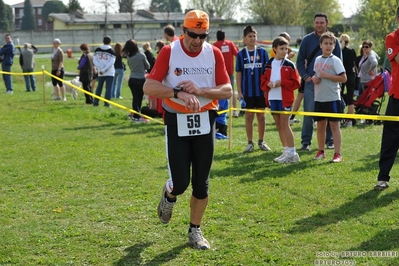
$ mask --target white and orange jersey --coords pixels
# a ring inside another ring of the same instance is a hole
[[[180,42],[174,42],[170,44],[171,46],[171,55],[169,61],[169,72],[163,81],[163,84],[169,87],[175,87],[180,82],[186,80],[190,80],[200,88],[216,87],[215,78],[215,59],[212,47],[210,44],[205,42],[201,51],[195,58],[188,56],[183,50]],[[185,113],[190,111],[186,109],[184,101],[173,98],[165,99],[164,98],[163,105],[166,110],[170,112],[180,112]],[[203,97],[197,96],[200,103],[201,110],[217,110],[217,101]]]

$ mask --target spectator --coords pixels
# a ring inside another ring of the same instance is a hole
[[[266,106],[265,102],[264,93],[261,89],[261,75],[264,73],[265,65],[268,61],[268,56],[267,52],[264,48],[256,46],[257,32],[253,26],[249,25],[243,30],[243,38],[246,45],[238,54],[236,58],[236,70],[237,74],[236,78],[237,82],[238,98],[244,100],[248,109],[255,109],[264,110]],[[264,151],[270,151],[270,148],[264,140],[265,128],[266,127],[265,116],[264,112],[256,112],[258,132],[258,147]],[[248,143],[244,152],[250,152],[254,151],[253,136],[253,122],[255,114],[247,111],[245,114],[245,124]]]
[[[340,58],[332,54],[332,52],[336,43],[336,38],[332,32],[324,32],[320,38],[320,44],[322,51],[322,55],[316,57],[314,65],[314,75],[312,76],[312,80],[315,85],[314,88],[315,112],[326,113],[342,113],[343,109],[341,105],[340,88],[339,83],[345,83],[347,79],[344,66]],[[318,151],[314,159],[319,160],[325,158],[324,147],[326,135],[326,130],[327,124],[329,124],[332,132],[334,144],[334,155],[330,162],[335,163],[339,163],[342,161],[341,150],[341,143],[340,118],[316,116],[314,119],[317,121],[317,129]]]
[[[323,13],[316,13],[313,20],[314,32],[308,34],[302,39],[297,58],[297,68],[299,73],[304,81],[304,104],[303,108],[305,112],[313,112],[315,109],[314,84],[311,77],[314,75],[314,61],[317,56],[321,54],[320,44],[319,39],[322,34],[328,31],[327,27],[329,23],[327,15]],[[301,150],[310,151],[310,147],[313,134],[314,122],[313,117],[309,116],[305,116],[303,120],[301,139]],[[328,149],[333,149],[334,147],[331,131],[329,127],[327,127],[326,144]],[[342,59],[342,51],[338,40],[337,39],[334,47],[333,54]]]
[[[302,83],[303,82],[301,78],[301,85],[298,89],[298,91],[296,99],[295,99],[292,111],[296,113],[299,109],[301,104],[304,97],[304,87]],[[299,123],[300,121],[301,120],[294,117],[297,115],[293,114],[292,114],[289,121],[290,125],[295,123]],[[301,37],[298,37],[296,41],[295,46],[296,47],[300,46],[302,39]]]
[[[230,40],[226,40],[226,35],[224,31],[222,30],[218,30],[216,34],[217,38],[217,42],[213,44],[222,51],[227,72],[228,72],[230,80],[233,90],[232,104],[233,108],[236,108],[236,96],[234,90],[234,57],[238,55],[238,50],[235,44],[231,41]],[[238,111],[234,109],[233,113],[233,117],[238,117]]]
[[[122,44],[118,43],[116,43],[114,47],[115,55],[116,57],[114,65],[115,70],[115,74],[112,85],[111,98],[124,99],[121,95],[121,91],[123,82],[124,74],[126,67],[123,61],[122,60]]]
[[[373,43],[369,40],[365,40],[362,44],[362,48],[363,54],[360,60],[358,67],[358,76],[360,80],[359,93],[359,98],[365,89],[366,85],[369,81],[370,81],[374,79],[377,74],[378,59],[379,59],[378,55],[373,51],[372,50]]]
[[[213,127],[217,109],[217,100],[230,98],[232,94],[232,88],[224,65],[221,51],[205,41],[209,31],[209,17],[205,12],[198,10],[192,10],[185,15],[182,40],[173,42],[162,49],[152,71],[149,75],[144,88],[145,93],[163,99],[163,105],[165,109],[165,128],[168,159],[169,179],[163,187],[161,199],[158,208],[158,215],[162,223],[170,223],[177,197],[185,192],[191,181],[192,187],[190,206],[190,224],[188,232],[189,241],[196,249],[210,249],[210,244],[203,236],[200,226],[208,203],[209,179],[214,150],[214,134]],[[202,69],[213,69],[214,71],[211,76],[207,71],[194,71],[200,63]],[[181,72],[181,67],[188,68],[188,72]]]
[[[57,38],[53,40],[53,52],[51,56],[52,62],[52,70],[51,74],[58,77],[59,79],[52,77],[52,83],[54,87],[54,90],[55,96],[54,100],[61,100],[66,101],[66,94],[64,85],[62,81],[64,77],[64,67],[63,63],[64,55],[63,51],[60,47],[61,43],[60,39]],[[60,95],[60,91],[61,93],[61,98]]]
[[[166,44],[162,41],[159,41],[156,43],[155,50],[157,54],[157,56],[160,51],[165,45]]]
[[[37,51],[38,50],[34,45],[27,43],[25,43],[23,48],[25,48],[20,53],[20,63],[23,73],[31,73],[34,71],[35,65],[34,55]],[[24,75],[24,77],[26,88],[26,92],[34,91],[36,91],[36,83],[35,76],[33,75]]]
[[[150,67],[147,71],[147,73],[150,73],[153,67],[155,62],[155,58],[152,52],[152,50],[149,42],[145,42],[142,46],[143,50],[148,62],[149,62],[150,66]]]
[[[356,74],[355,70],[356,64],[356,53],[353,49],[349,47],[350,37],[346,34],[342,34],[340,37],[340,41],[342,49],[343,61],[347,78],[346,82],[341,84],[341,95],[345,102],[346,106],[348,106],[348,114],[354,114],[354,99],[353,101],[355,86],[356,88]],[[351,127],[353,122],[353,119],[346,119],[344,126]],[[346,95],[344,93],[346,87]]]
[[[216,139],[227,139],[227,113],[225,112],[223,113],[218,115],[215,120],[215,125],[216,133],[215,135]],[[228,101],[227,99],[221,99],[219,100],[218,101],[219,107],[219,111],[223,111],[228,110],[229,106]]]
[[[84,43],[80,45],[80,49],[82,53],[82,54],[78,62],[79,77],[79,81],[82,82],[82,86],[84,90],[89,92],[92,93],[92,88],[90,84],[91,84],[95,70],[95,68],[93,62],[93,55],[90,51],[88,45]],[[85,95],[86,101],[85,99],[86,104],[93,104],[93,97],[90,95],[85,93]]]
[[[266,104],[270,107],[271,111],[291,111],[295,96],[294,92],[300,85],[300,79],[294,63],[289,60],[287,56],[289,41],[281,36],[274,39],[272,45],[275,55],[272,59],[267,62],[265,71],[261,79],[262,83],[260,88],[265,92]],[[283,148],[283,153],[272,161],[286,164],[299,162],[300,160],[298,153],[296,151],[294,143],[294,136],[288,121],[290,116],[289,114],[271,113],[275,121]]]
[[[289,47],[288,46],[287,57],[288,59],[292,59],[296,54],[296,53],[292,51],[293,50]],[[279,34],[279,37],[284,37],[289,43],[291,39],[289,34],[287,32],[283,32]],[[270,52],[270,58],[271,58],[275,57],[275,53],[273,47]]]
[[[10,34],[6,34],[5,36],[5,40],[6,42],[0,50],[0,55],[2,66],[2,71],[7,72],[11,72],[11,68],[13,63],[13,58],[15,54],[15,47],[12,41]],[[7,94],[13,94],[13,87],[12,78],[10,74],[3,74],[3,78],[5,85]]]
[[[111,38],[108,36],[103,37],[103,45],[99,47],[95,50],[93,58],[93,62],[97,70],[98,74],[98,84],[95,93],[96,95],[101,97],[104,81],[106,84],[106,88],[105,97],[106,101],[111,99],[112,85],[114,79],[115,71],[114,65],[116,58],[114,49],[110,46],[111,42]],[[99,99],[95,98],[93,101],[93,106],[99,106]],[[109,103],[105,101],[104,106],[107,107],[111,107]]]
[[[131,39],[126,42],[122,52],[127,56],[127,60],[130,70],[129,83],[129,87],[131,91],[133,97],[132,104],[132,109],[136,111],[136,112],[140,112],[142,104],[143,96],[144,96],[143,87],[144,86],[146,70],[149,69],[150,65],[146,58],[144,54],[139,52],[139,49],[136,41]],[[132,118],[132,122],[148,122],[148,120],[135,113]]]
[[[175,29],[172,25],[168,25],[164,27],[164,36],[165,38],[169,43],[179,40],[179,37],[175,35]]]

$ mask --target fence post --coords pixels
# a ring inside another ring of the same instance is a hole
[[[42,75],[43,91],[43,101],[44,105],[46,103],[45,98],[45,78],[44,65],[41,66],[42,71]]]

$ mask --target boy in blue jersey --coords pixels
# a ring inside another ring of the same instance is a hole
[[[237,84],[238,98],[245,100],[247,109],[265,109],[266,105],[265,102],[264,93],[261,89],[261,77],[264,71],[264,67],[268,59],[268,53],[264,48],[256,46],[257,36],[257,32],[253,26],[249,25],[243,30],[243,40],[246,46],[238,54],[236,58],[236,80]],[[248,144],[244,152],[251,152],[254,150],[253,137],[253,122],[255,114],[252,112],[245,112],[245,124]],[[269,146],[264,142],[265,122],[265,113],[256,113],[258,125],[258,145],[261,150],[266,151],[270,151]]]

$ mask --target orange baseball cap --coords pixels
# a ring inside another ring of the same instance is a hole
[[[191,10],[185,15],[184,24],[183,26],[189,29],[200,29],[205,30],[209,29],[209,17],[207,13],[203,11],[199,10]]]

